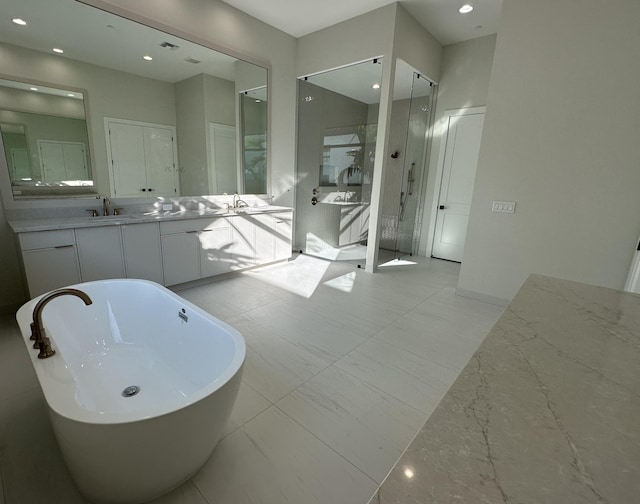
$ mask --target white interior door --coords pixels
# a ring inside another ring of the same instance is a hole
[[[27,149],[21,149],[13,148],[10,149],[11,155],[11,180],[18,180],[31,178],[31,174],[28,153]]]
[[[447,132],[442,147],[443,151],[440,157],[442,169],[442,179],[436,217],[435,232],[432,253],[434,257],[461,262],[463,255],[469,214],[477,165],[484,118],[484,108],[479,109],[465,109],[454,111],[449,111]]]
[[[109,122],[108,127],[114,191],[114,196],[120,197],[145,196],[147,187],[146,179],[143,131],[141,126],[116,122]]]
[[[150,127],[143,127],[145,161],[147,180],[147,191],[150,192],[150,196],[178,196],[177,183],[177,179],[174,161],[174,137],[173,132],[170,128]]]
[[[236,152],[236,127],[211,122],[210,125],[210,134],[211,162],[210,173],[214,175],[209,179],[213,180],[215,176],[216,186],[210,188],[212,194],[220,194],[225,193],[232,194],[238,191],[237,186],[238,176]]]
[[[45,140],[38,140],[43,180],[49,182],[58,182],[68,180],[83,180],[88,178],[85,147],[84,143],[74,142],[53,141]]]

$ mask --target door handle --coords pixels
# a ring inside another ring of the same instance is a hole
[[[446,206],[445,205],[441,205],[440,204],[439,209],[442,210],[446,209]]]

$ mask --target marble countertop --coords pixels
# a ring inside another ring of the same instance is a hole
[[[370,504],[491,503],[631,503],[640,501],[640,296],[589,285],[531,275],[372,499]]]
[[[124,213],[120,215],[100,216],[95,217],[87,216],[80,216],[40,219],[8,220],[9,225],[15,233],[87,227],[93,227],[139,223],[212,217],[230,217],[240,215],[246,215],[293,211],[293,208],[271,205],[264,206],[246,207],[235,209],[214,209],[210,208],[199,210],[190,210],[159,212],[152,212],[136,214]]]

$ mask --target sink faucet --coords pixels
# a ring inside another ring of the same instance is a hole
[[[110,201],[108,197],[104,196],[103,199],[103,214],[104,216],[108,216],[109,214],[109,209]]]
[[[33,312],[33,321],[30,326],[32,331],[30,340],[35,340],[33,347],[40,350],[38,358],[42,359],[50,357],[56,353],[51,347],[49,339],[46,335],[42,319],[42,312],[46,304],[54,298],[64,295],[73,295],[82,299],[86,305],[92,304],[91,298],[85,293],[77,289],[69,288],[63,288],[51,292],[40,299],[36,305]]]
[[[240,199],[240,196],[236,192],[233,197],[233,208],[247,207],[248,205],[244,200]]]

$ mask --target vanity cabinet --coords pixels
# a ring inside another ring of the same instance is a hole
[[[290,211],[286,212],[281,212],[270,214],[273,218],[273,222],[274,249],[273,261],[277,261],[289,259],[292,255],[293,221],[293,212]]]
[[[292,254],[292,212],[276,212],[278,213],[262,214],[255,215],[255,264],[265,264],[276,261],[283,260],[290,258]]]
[[[75,229],[81,276],[83,282],[113,278],[125,278],[125,273],[121,234],[119,226],[102,226]]]
[[[54,289],[82,282],[112,278],[140,278],[170,286],[286,259],[291,256],[292,226],[292,210],[266,213],[252,212],[156,222],[127,222],[45,231],[18,231],[29,291],[32,297]]]
[[[338,246],[342,246],[357,243],[366,240],[368,234],[369,212],[369,205],[355,205],[353,206],[342,206],[340,209],[340,222]]]
[[[162,285],[164,282],[159,223],[143,223],[125,224],[120,226],[124,256],[126,277],[130,278],[135,278],[153,281]]]
[[[231,271],[231,248],[232,244],[231,231],[231,226],[226,218],[217,218],[213,219],[199,219],[160,223],[162,255],[165,285],[174,285]]]
[[[20,233],[19,239],[29,292],[31,298],[57,288],[81,282],[75,235],[73,229],[43,231],[28,233]]]

